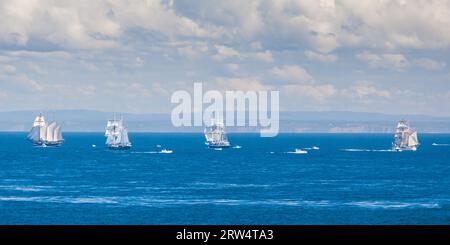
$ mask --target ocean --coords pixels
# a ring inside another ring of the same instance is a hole
[[[450,142],[450,135],[432,134],[419,134],[421,145],[417,152],[390,152],[392,134],[282,134],[273,138],[261,138],[256,134],[228,134],[233,146],[240,145],[241,149],[231,148],[220,151],[209,149],[205,146],[202,134],[148,133],[129,133],[133,148],[127,151],[109,151],[104,146],[104,137],[102,133],[64,133],[65,143],[59,148],[35,148],[26,139],[26,133],[0,133],[0,224],[259,224],[450,224]],[[296,148],[306,149],[307,154],[292,154]],[[160,153],[162,149],[172,150],[172,153]]]

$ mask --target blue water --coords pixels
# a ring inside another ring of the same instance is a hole
[[[283,134],[273,138],[261,138],[255,134],[229,134],[232,145],[241,145],[241,149],[212,150],[205,148],[202,134],[129,134],[134,147],[127,152],[105,150],[103,134],[97,133],[66,133],[64,146],[57,148],[35,148],[25,139],[26,133],[0,133],[0,224],[450,224],[450,146],[432,146],[432,143],[450,144],[450,135],[419,135],[422,144],[417,152],[388,152],[392,136],[380,134]],[[308,154],[288,154],[296,148],[307,148],[318,145],[319,150],[308,150]],[[172,154],[155,153],[164,148],[173,150]]]

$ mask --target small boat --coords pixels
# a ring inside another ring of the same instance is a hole
[[[308,152],[304,150],[300,149],[294,149],[296,150],[292,153],[297,154],[307,154]]]
[[[161,153],[168,154],[173,153],[173,150],[162,149],[160,152]]]
[[[419,144],[417,133],[417,132],[411,129],[408,122],[404,120],[402,120],[398,122],[395,135],[394,136],[394,141],[392,147],[393,150],[398,152],[405,151],[416,151]]]
[[[33,144],[35,146],[45,147],[56,146],[60,146],[64,140],[62,136],[61,130],[61,126],[57,123],[55,121],[49,124],[45,120],[44,116],[41,114],[35,118],[32,129],[30,131],[27,137]]]
[[[123,123],[123,119],[117,120],[115,118],[111,120],[108,120],[106,128],[105,136],[106,138],[106,143],[105,143],[109,149],[116,150],[123,150],[130,149],[132,145],[130,141],[129,140],[127,130],[124,126]]]
[[[295,150],[290,152],[286,152],[286,153],[293,154],[307,154],[308,152],[308,151],[296,148]]]

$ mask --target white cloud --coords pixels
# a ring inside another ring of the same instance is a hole
[[[258,42],[252,42],[250,45],[251,49],[255,50],[259,50],[263,49],[263,47],[261,43],[262,42],[256,41]]]
[[[444,62],[440,62],[432,59],[426,58],[418,58],[420,59],[415,59],[414,62],[417,65],[427,70],[435,71],[436,70],[440,70],[446,67],[446,63]]]
[[[257,60],[262,61],[268,63],[272,63],[273,61],[273,57],[271,52],[267,50],[263,52],[256,52],[256,53],[249,55],[252,57]]]
[[[367,51],[362,52],[356,55],[356,58],[367,63],[368,63],[371,68],[382,68],[395,70],[400,71],[402,71],[409,66],[409,62],[406,57],[405,57],[401,54],[393,54],[389,53],[381,54],[377,54]]]
[[[34,40],[45,41],[61,47],[76,49],[92,49],[117,47],[117,41],[127,31],[134,28],[141,28],[150,32],[159,32],[170,38],[181,36],[203,37],[215,35],[216,30],[207,30],[188,18],[177,14],[171,5],[156,0],[142,1],[97,1],[93,2],[77,1],[58,1],[54,0],[42,1],[16,0],[12,1],[1,1],[0,6],[0,15],[3,19],[0,23],[0,42],[21,46],[25,46]]]
[[[323,62],[334,62],[339,58],[335,55],[331,54],[324,54],[315,52],[308,50],[307,49],[304,53],[307,59],[311,60],[315,60]]]
[[[450,23],[450,2],[438,0],[424,1],[366,1],[346,0],[342,1],[324,0],[295,1],[291,0],[281,1],[250,0],[246,1],[218,1],[210,0],[187,4],[182,2],[152,0],[142,1],[65,1],[8,0],[0,2],[0,43],[25,46],[34,41],[51,43],[59,47],[89,49],[116,47],[121,44],[122,39],[129,31],[142,30],[146,33],[152,34],[157,33],[171,40],[179,38],[202,38],[231,41],[235,43],[247,41],[254,50],[260,50],[264,46],[278,46],[282,49],[306,44],[310,49],[326,53],[341,47],[353,47],[393,49],[398,48],[411,48],[422,49],[433,48],[444,49],[450,47],[450,34],[446,28]]]
[[[301,67],[296,65],[284,65],[286,66],[272,68],[270,71],[271,73],[280,78],[287,80],[305,82],[309,82],[313,80],[312,76],[306,71]]]
[[[368,1],[346,0],[342,1],[326,0],[319,1],[315,0],[295,1],[291,0],[281,1],[248,0],[244,2],[240,1],[219,1],[210,0],[188,5],[174,2],[174,5],[180,4],[179,12],[183,12],[184,8],[195,21],[212,25],[224,31],[222,36],[235,41],[248,41],[252,43],[261,43],[265,46],[276,46],[281,49],[305,45],[311,49],[326,53],[341,47],[355,47],[389,49],[404,48],[427,49],[431,48],[444,49],[450,47],[450,35],[446,27],[450,25],[450,2],[438,0],[424,1]]]
[[[11,61],[11,57],[3,55],[0,55],[0,62],[7,62]]]
[[[165,100],[167,96],[153,99],[151,104],[142,102],[166,93],[172,89],[185,88],[187,80],[214,81],[209,84],[224,88],[248,90],[274,88],[290,95],[288,102],[296,109],[295,94],[305,97],[303,108],[347,108],[351,110],[391,110],[389,104],[398,96],[395,81],[408,81],[408,90],[425,94],[421,99],[422,107],[404,106],[398,110],[415,110],[419,113],[429,108],[440,108],[441,101],[433,97],[435,91],[449,91],[448,83],[438,82],[445,78],[450,44],[450,32],[446,31],[450,23],[450,2],[440,0],[420,1],[395,1],[259,0],[235,1],[211,0],[185,1],[129,0],[79,1],[57,0],[0,0],[0,86],[11,99],[17,98],[1,108],[26,109],[39,100],[39,105],[56,104],[47,100],[47,96],[60,96],[58,103],[62,107],[96,107],[106,111],[115,96],[107,96],[109,92],[124,91],[122,107],[140,112],[148,112],[170,107]],[[401,72],[414,67],[414,72],[388,73],[377,70],[362,69],[356,62],[362,63],[374,69],[387,69]],[[383,85],[362,82],[347,85],[346,81],[355,81],[359,79],[379,79]],[[366,101],[373,101],[373,108],[360,106]],[[314,81],[330,80],[336,77],[331,84],[320,84]],[[114,88],[104,84],[111,80],[119,84]],[[302,67],[304,59],[316,61]],[[424,86],[423,81],[429,81],[433,86]],[[328,62],[325,70],[319,62]],[[86,72],[86,69],[94,71],[100,68],[102,72]],[[34,97],[28,97],[26,91],[33,92]],[[214,79],[228,74],[233,77]],[[129,68],[142,68],[133,73]],[[305,69],[316,72],[313,77]],[[448,114],[444,107],[442,114]],[[283,83],[273,83],[277,79]],[[425,72],[429,70],[442,72]]]
[[[232,72],[237,72],[239,70],[239,66],[238,64],[230,63],[231,64],[227,64],[228,69]]]
[[[140,67],[144,65],[145,62],[144,59],[138,56],[135,58],[135,65],[136,67]]]
[[[209,49],[207,44],[205,43],[197,43],[195,44],[185,45],[178,47],[177,48],[178,53],[181,55],[186,57],[190,59],[195,59],[199,58],[203,55],[207,53]]]
[[[291,94],[299,98],[302,96],[306,96],[314,99],[318,101],[321,101],[327,98],[336,94],[337,90],[332,84],[315,85],[313,84],[289,84],[282,87],[284,92],[288,94]]]
[[[104,92],[107,94],[115,96],[126,97],[132,97],[136,98],[143,97],[149,97],[153,94],[152,93],[151,89],[147,86],[140,82],[124,82],[110,81],[105,84]],[[119,96],[118,91],[122,91],[121,92]]]
[[[22,91],[31,92],[39,92],[43,91],[44,87],[41,84],[34,80],[23,74],[19,74],[10,78],[10,84],[12,84],[15,88],[12,89],[18,89]]]
[[[22,50],[18,51],[11,51],[5,52],[3,53],[11,58],[21,57],[19,58],[30,58],[49,59],[68,59],[72,58],[72,56],[69,52],[63,51],[50,51],[46,52],[42,51],[35,51]]]
[[[7,98],[8,96],[8,94],[6,92],[2,91],[0,91],[0,99],[2,99],[2,100]]]
[[[137,56],[132,59],[132,60],[125,64],[125,66],[133,68],[138,68],[142,67],[145,63],[145,61],[142,57],[138,56]]]
[[[12,65],[6,64],[0,64],[0,74],[6,74],[15,73],[16,71],[16,67]]]
[[[228,58],[239,57],[241,56],[239,52],[234,49],[233,48],[221,45],[214,45],[214,48],[215,46],[217,53],[212,57],[215,59],[219,61],[223,60]]]
[[[231,90],[252,91],[265,91],[269,90],[273,88],[272,86],[263,84],[258,78],[249,77],[239,78],[228,78],[220,77],[215,79],[215,88],[219,88],[222,90]]]
[[[98,71],[100,70],[97,65],[94,65],[96,64],[90,62],[82,61],[81,64],[82,67],[89,71],[94,71],[92,72]]]
[[[391,92],[387,90],[384,90],[376,88],[371,82],[367,81],[358,81],[348,89],[346,89],[342,91],[343,93],[351,96],[355,95],[360,98],[364,98],[371,97],[376,96],[374,97],[390,98],[391,96]]]

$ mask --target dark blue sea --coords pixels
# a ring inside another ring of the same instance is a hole
[[[450,135],[426,134],[419,135],[421,145],[417,152],[389,152],[392,135],[384,134],[282,134],[274,138],[261,138],[256,134],[229,134],[232,145],[240,145],[240,149],[231,148],[220,151],[205,148],[202,134],[165,134],[129,133],[134,147],[128,151],[111,151],[104,148],[104,136],[100,133],[64,133],[65,144],[58,148],[35,148],[26,139],[26,133],[0,133],[0,224],[450,224],[450,145]],[[306,154],[290,154],[296,148],[306,149]],[[171,154],[158,153],[163,149],[173,150]],[[321,149],[307,149],[314,146]]]

